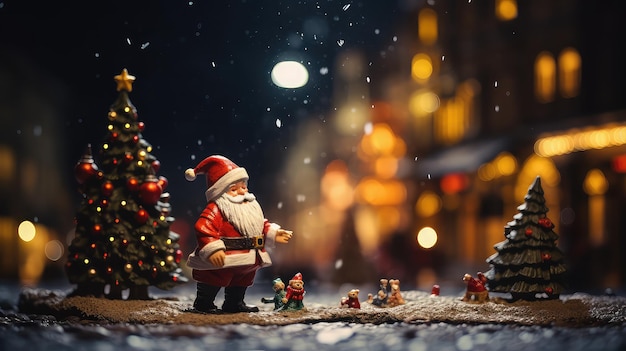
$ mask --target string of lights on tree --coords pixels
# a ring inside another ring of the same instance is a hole
[[[70,244],[66,272],[71,283],[76,284],[75,295],[106,296],[110,298],[122,298],[122,291],[129,289],[128,299],[148,299],[148,286],[155,286],[161,289],[170,289],[178,284],[187,282],[179,266],[182,256],[178,243],[179,235],[169,229],[174,219],[171,215],[170,194],[164,191],[169,183],[164,176],[156,177],[161,164],[152,153],[152,146],[141,136],[146,124],[138,120],[138,113],[128,97],[135,79],[125,68],[120,75],[114,76],[119,94],[108,114],[107,136],[100,149],[100,167],[95,163],[90,144],[74,170],[82,200],[75,219],[76,223],[75,237]]]

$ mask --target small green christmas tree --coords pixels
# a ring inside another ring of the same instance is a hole
[[[505,227],[505,241],[498,243],[494,247],[497,252],[488,258],[487,262],[491,265],[491,269],[486,273],[488,289],[493,292],[510,293],[514,300],[557,299],[564,289],[563,281],[566,268],[562,252],[556,247],[557,234],[553,231],[554,225],[550,219],[545,216],[549,209],[545,206],[545,200],[540,178],[537,177],[525,196],[525,203],[517,208],[519,212]]]
[[[169,230],[174,219],[170,214],[169,194],[163,191],[168,184],[165,177],[155,177],[161,163],[151,154],[152,146],[141,136],[145,124],[139,121],[136,109],[130,101],[128,96],[135,78],[124,69],[116,78],[119,95],[108,113],[108,133],[101,148],[101,171],[95,163],[90,145],[74,169],[82,198],[82,202],[76,216],[75,236],[70,245],[66,271],[70,282],[77,285],[73,294],[84,296],[90,295],[121,299],[123,291],[129,289],[128,299],[148,299],[148,286],[155,286],[162,289],[169,289],[178,284],[187,282],[179,266],[183,254],[178,245],[179,235]]]

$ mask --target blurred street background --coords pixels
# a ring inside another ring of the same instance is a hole
[[[73,232],[73,220],[80,198],[72,169],[90,142],[97,150],[106,134],[107,112],[117,95],[113,78],[125,68],[136,78],[130,97],[146,127],[143,136],[153,147],[169,185],[174,223],[185,256],[195,248],[193,224],[205,205],[204,182],[186,182],[183,171],[211,154],[225,155],[250,173],[249,189],[258,197],[267,218],[295,232],[291,244],[272,251],[274,264],[258,275],[265,282],[302,272],[309,282],[328,284],[375,284],[380,277],[401,279],[403,289],[430,289],[434,283],[459,291],[463,274],[489,270],[485,259],[495,252],[492,245],[504,240],[504,227],[515,214],[534,178],[540,176],[559,244],[568,261],[568,290],[590,292],[621,291],[626,281],[626,140],[626,54],[619,48],[624,42],[626,5],[623,1],[541,0],[244,1],[76,1],[0,0],[0,281],[28,285],[65,280],[63,267]],[[278,62],[297,62],[282,80]]]

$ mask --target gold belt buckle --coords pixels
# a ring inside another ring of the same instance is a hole
[[[265,240],[263,236],[255,236],[251,239],[253,239],[253,245],[255,249],[260,249],[264,248],[264,242]]]

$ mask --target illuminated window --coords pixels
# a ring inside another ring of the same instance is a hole
[[[605,239],[605,223],[604,216],[606,212],[605,205],[605,193],[607,192],[609,184],[603,172],[598,169],[592,169],[587,174],[584,181],[583,186],[584,191],[589,195],[588,206],[589,235],[592,243],[596,245],[600,245],[604,243]]]
[[[418,17],[418,32],[419,38],[421,42],[428,45],[433,44],[436,42],[438,35],[437,20],[437,16],[435,11],[429,8],[425,8],[420,11]]]
[[[581,72],[581,58],[577,50],[570,48],[565,48],[558,57],[559,77],[559,91],[564,98],[569,98],[577,96],[579,92]]]
[[[543,51],[537,57],[535,63],[535,93],[536,97],[540,102],[544,103],[552,101],[554,99],[556,80],[556,64],[553,57],[550,53]]]
[[[517,4],[516,0],[496,0],[495,5],[495,11],[496,17],[500,20],[504,21],[508,21],[517,18]]]
[[[474,113],[474,100],[476,92],[475,82],[471,80],[459,84],[454,97],[446,100],[441,100],[439,108],[434,113],[434,134],[438,141],[444,144],[453,144],[462,140],[470,130]]]

